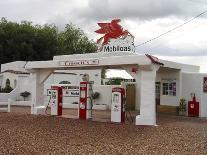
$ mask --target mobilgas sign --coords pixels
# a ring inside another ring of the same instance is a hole
[[[128,36],[125,38],[111,39],[108,43],[108,44],[101,46],[103,45],[98,45],[99,47],[99,51],[97,52],[135,52],[134,40],[132,36]]]
[[[121,52],[134,52],[134,47],[131,43],[131,45],[125,45],[120,43],[120,45],[114,45],[112,41],[112,45],[110,42],[108,45],[104,45],[101,51],[99,52],[118,52],[116,51]]]
[[[98,50],[96,51],[101,52],[133,52],[135,51],[134,40],[134,36],[128,31],[123,29],[119,23],[122,20],[118,19],[114,19],[109,23],[98,23],[98,24],[100,27],[101,28],[95,31],[95,32],[99,34],[104,34],[102,37],[97,40]]]

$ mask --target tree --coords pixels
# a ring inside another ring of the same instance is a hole
[[[106,82],[106,85],[121,85],[121,83],[123,80],[123,78],[111,78],[111,80],[110,78],[108,82]]]
[[[64,31],[59,32],[55,25],[33,25],[32,22],[25,21],[18,23],[7,21],[4,17],[0,21],[0,64],[18,60],[25,61],[52,60],[54,55],[66,54],[70,54],[89,53],[95,52],[96,48],[95,43],[89,40],[82,30],[71,24],[67,24]]]
[[[103,79],[107,78],[106,77],[106,72],[107,72],[105,68],[102,68],[101,73],[101,83],[103,86]]]
[[[1,88],[0,92],[5,93],[10,93],[13,89],[10,85],[10,80],[8,79],[6,79],[5,88]]]
[[[79,28],[78,28],[72,24],[67,24],[64,31],[59,33],[58,38],[59,55],[60,54],[76,54],[87,53],[91,53],[95,52],[97,48],[95,43],[89,40],[82,30]]]
[[[5,63],[13,61],[21,60],[25,61],[40,60],[45,60],[52,59],[55,54],[57,54],[58,47],[57,40],[57,35],[58,35],[56,26],[50,25],[46,25],[42,26],[38,25],[33,26],[31,22],[24,21],[20,23],[9,22],[4,18],[2,18],[0,22],[0,64]]]

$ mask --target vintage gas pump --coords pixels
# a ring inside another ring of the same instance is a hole
[[[80,94],[79,92],[80,96],[79,109],[79,118],[82,119],[86,119],[84,120],[92,118],[92,100],[90,96],[91,96],[92,90],[92,84],[91,84],[88,82],[80,82]]]
[[[62,115],[62,88],[59,86],[51,86],[51,89],[48,89],[48,96],[50,96],[50,100],[49,102],[51,105],[51,115],[55,115],[58,116]],[[47,111],[47,108],[46,109]]]
[[[118,122],[123,123],[125,120],[125,89],[120,87],[116,87],[112,89],[112,97],[111,112],[111,122]]]

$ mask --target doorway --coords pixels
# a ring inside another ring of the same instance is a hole
[[[160,93],[161,89],[160,91],[161,85],[161,83],[160,82],[156,82],[155,85],[155,99],[156,105],[160,105]]]
[[[130,110],[134,111],[135,109],[135,103],[136,89],[135,84],[127,84],[126,87],[126,110]]]

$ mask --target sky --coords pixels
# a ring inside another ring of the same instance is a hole
[[[0,0],[0,16],[5,17],[9,20],[17,22],[24,21],[24,20],[31,21],[35,24],[44,24],[48,23],[57,25],[60,30],[64,29],[66,23],[72,23],[83,29],[86,34],[90,39],[95,40],[99,37],[94,31],[98,29],[97,22],[109,22],[115,18],[119,18],[122,20],[121,24],[123,28],[127,30],[135,36],[135,45],[138,45],[163,33],[189,20],[207,9],[207,0]],[[156,56],[159,58],[188,64],[199,65],[201,68],[201,72],[207,72],[207,13],[203,15],[182,27],[155,40],[136,48],[136,52],[142,54],[148,53]]]

